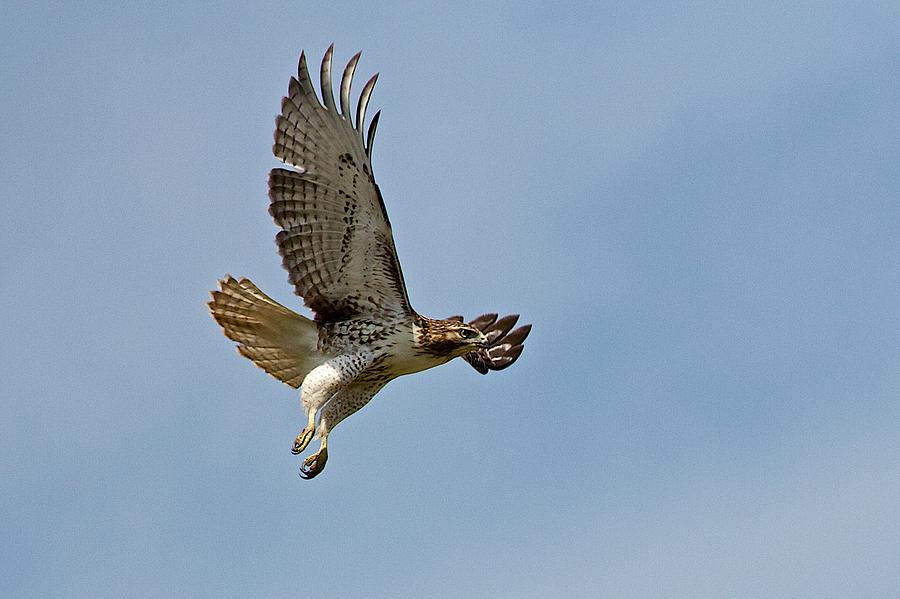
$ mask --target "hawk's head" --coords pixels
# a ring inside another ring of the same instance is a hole
[[[444,357],[457,357],[479,349],[487,348],[489,344],[488,340],[482,332],[474,326],[454,320],[434,320],[422,317],[419,322],[418,341],[422,348],[432,354]]]

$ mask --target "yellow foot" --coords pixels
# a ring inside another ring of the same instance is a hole
[[[292,452],[295,455],[302,453],[313,437],[315,430],[314,426],[306,426],[296,438],[293,445]]]
[[[318,452],[308,457],[303,463],[300,468],[300,478],[309,479],[316,477],[324,469],[327,459],[327,449],[323,446]]]

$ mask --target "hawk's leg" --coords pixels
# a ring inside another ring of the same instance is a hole
[[[377,381],[357,380],[342,389],[329,401],[322,411],[317,430],[317,434],[324,441],[337,424],[366,405],[373,396],[384,387],[387,381]]]
[[[351,354],[346,354],[328,360],[310,371],[304,379],[301,389],[302,403],[308,418],[307,425],[295,439],[292,449],[293,454],[299,454],[305,449],[313,437],[316,429],[315,422],[316,414],[329,399],[353,381],[372,361],[371,353],[366,352]],[[321,460],[321,467],[324,467],[326,451]]]
[[[321,446],[318,452],[308,457],[300,467],[300,476],[305,479],[313,478],[323,470],[328,457],[327,446],[327,441],[330,431],[342,420],[361,408],[384,386],[385,382],[356,381],[341,389],[332,397],[323,410],[318,426],[317,433],[321,440]]]

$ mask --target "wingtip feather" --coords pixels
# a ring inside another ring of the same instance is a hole
[[[376,73],[366,82],[360,95],[357,108],[356,125],[356,129],[361,137],[364,135],[364,129],[365,115],[368,104],[376,82],[378,78],[378,73]]]
[[[333,94],[332,66],[333,58],[334,43],[331,43],[328,48],[323,58],[320,70],[320,86],[324,104],[326,109],[332,112],[336,112],[335,104]]]
[[[347,119],[351,119],[350,108],[350,94],[352,82],[356,67],[361,56],[361,52],[357,52],[350,60],[344,70],[341,82],[340,98],[341,110],[342,115]]]
[[[371,161],[373,143],[374,143],[375,134],[378,122],[380,117],[381,111],[379,110],[374,115],[369,127],[367,136],[366,145],[366,154]]]

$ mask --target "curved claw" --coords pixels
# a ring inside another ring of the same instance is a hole
[[[327,459],[327,449],[324,447],[316,453],[306,459],[301,466],[299,474],[302,479],[311,479],[321,473],[325,466]]]
[[[296,438],[293,445],[292,452],[294,455],[298,455],[304,451],[313,437],[315,429],[307,425]]]

